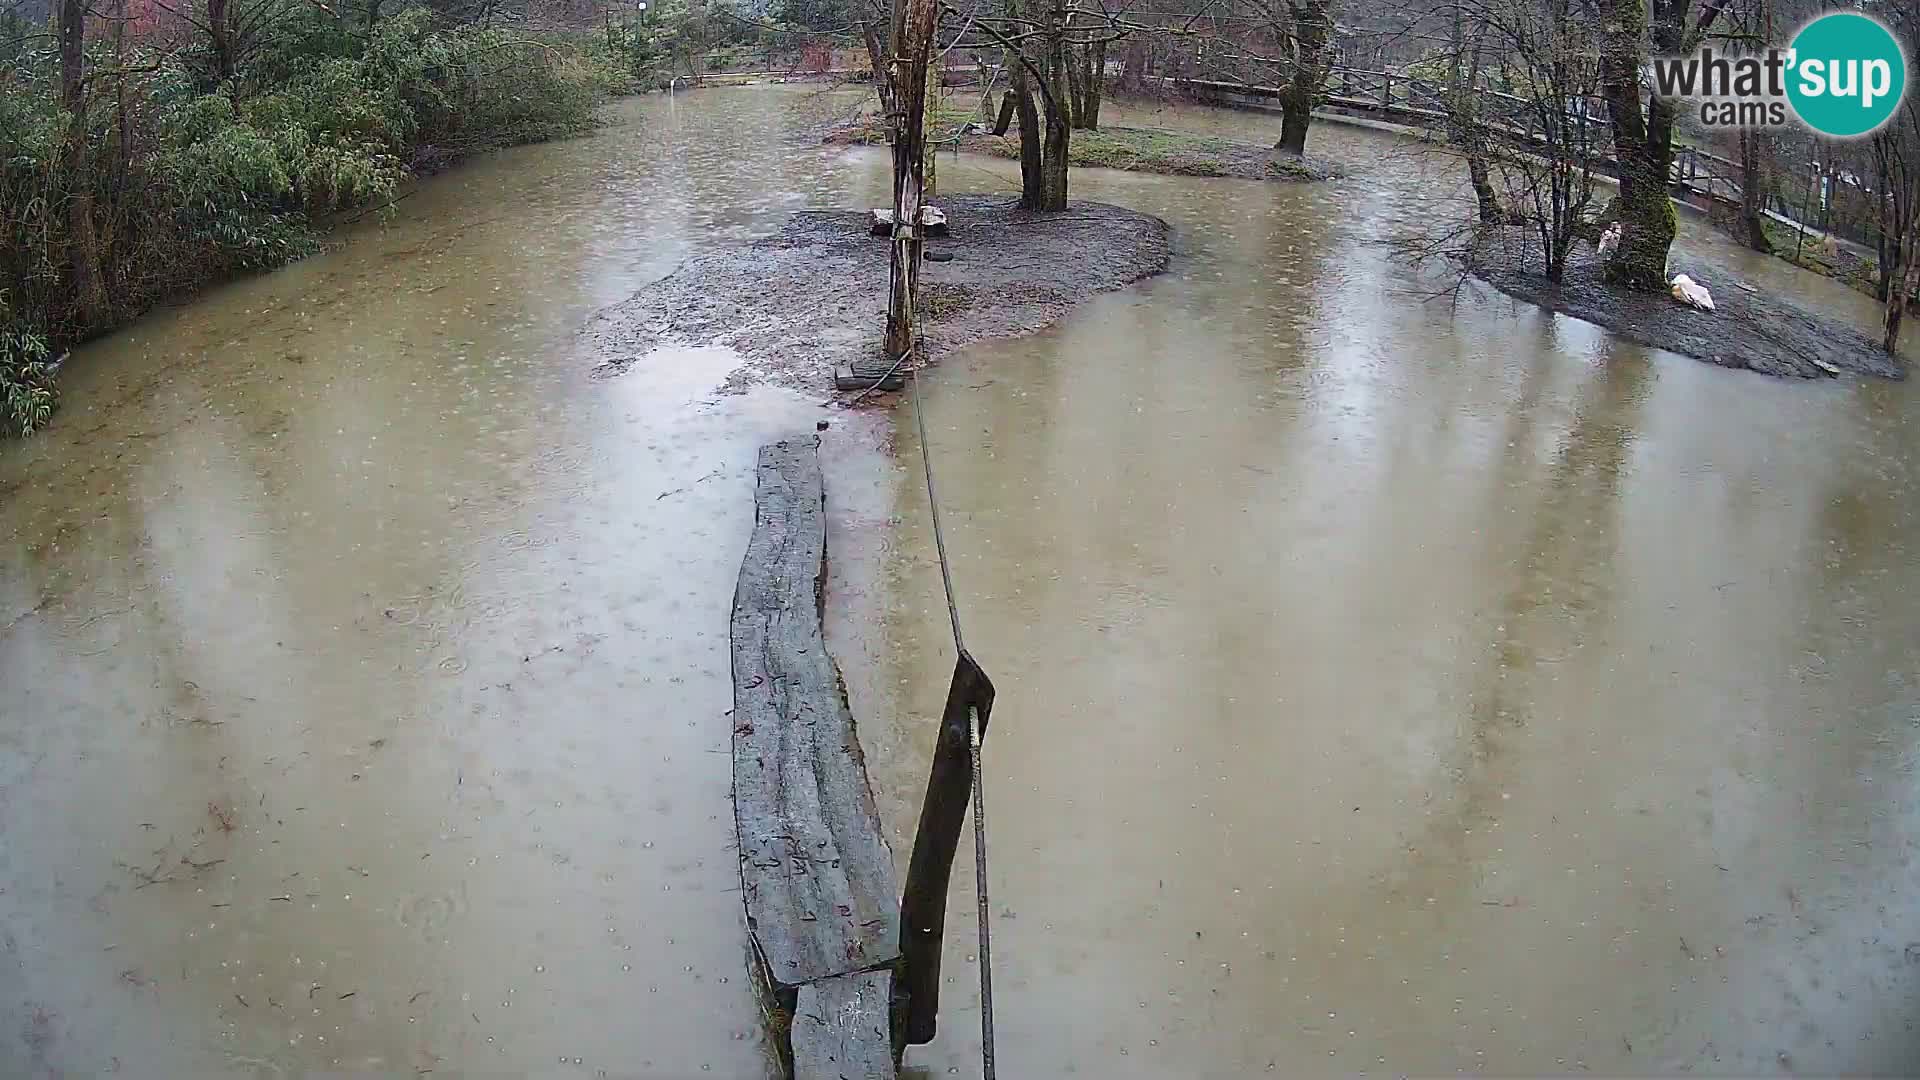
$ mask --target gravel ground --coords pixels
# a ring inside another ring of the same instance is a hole
[[[1811,312],[1784,299],[1750,290],[1730,269],[1711,260],[1676,252],[1669,265],[1670,276],[1684,273],[1708,288],[1717,309],[1711,313],[1696,310],[1666,295],[1627,294],[1605,286],[1602,279],[1604,264],[1584,245],[1570,258],[1564,281],[1556,288],[1541,275],[1529,241],[1516,241],[1483,248],[1472,273],[1508,294],[1597,324],[1626,339],[1726,367],[1747,369],[1777,377],[1822,378],[1848,372],[1901,380],[1905,374],[1903,365],[1880,349],[1878,340],[1845,322]]]
[[[869,214],[863,211],[805,211],[793,215],[779,233],[749,244],[697,255],[629,300],[597,314],[585,331],[602,356],[595,373],[608,377],[628,370],[659,345],[683,344],[731,346],[746,360],[724,386],[733,391],[765,381],[811,392],[831,388],[833,366],[877,358],[884,328],[889,261],[886,241],[869,236]],[[1052,323],[1078,302],[1162,271],[1170,255],[1168,226],[1157,218],[1101,203],[1075,202],[1059,214],[1018,211],[1005,196],[962,196],[935,199],[949,217],[951,236],[928,241],[930,251],[952,255],[951,261],[926,263],[920,280],[925,353],[930,360],[977,340],[1026,334]]]

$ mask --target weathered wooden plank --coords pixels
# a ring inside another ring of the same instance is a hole
[[[762,446],[757,466],[756,523],[739,576],[731,622],[735,709],[733,714],[734,798],[748,927],[772,982],[781,988],[888,964],[898,956],[899,920],[892,869],[839,674],[825,648],[822,626],[826,521],[816,436]]]
[[[874,364],[871,370],[851,365],[841,365],[834,368],[835,388],[841,391],[860,391],[872,388],[878,383],[878,389],[885,391],[896,391],[904,387],[905,379],[897,370],[890,372],[888,367]]]
[[[792,1057],[795,1080],[894,1080],[897,1076],[889,1040],[890,972],[883,970],[828,978],[800,987],[791,1030]]]

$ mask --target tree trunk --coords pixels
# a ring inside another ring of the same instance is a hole
[[[889,359],[905,356],[914,346],[913,319],[918,274],[924,250],[920,213],[924,200],[925,113],[929,60],[936,10],[934,0],[899,0],[895,7],[892,48],[895,63],[897,111],[893,116],[893,244],[886,332],[886,354]]]
[[[1646,54],[1649,26],[1646,0],[1608,0],[1601,15],[1611,35],[1600,53],[1601,88],[1610,114],[1614,146],[1621,173],[1618,207],[1624,230],[1622,241],[1607,269],[1607,279],[1614,284],[1635,291],[1663,292],[1670,288],[1666,276],[1667,257],[1678,226],[1669,193],[1675,108],[1672,102],[1654,93],[1643,108],[1639,78]],[[1670,1],[1657,6],[1661,19],[1650,28],[1654,53],[1674,55],[1691,52],[1725,4],[1703,4],[1699,23],[1689,28],[1685,21],[1693,5]]]
[[[1313,107],[1316,103],[1327,71],[1327,55],[1332,31],[1331,0],[1305,0],[1295,8],[1293,65],[1282,100],[1282,134],[1275,150],[1297,156],[1303,155]]]
[[[1084,92],[1084,71],[1080,59],[1079,51],[1070,46],[1065,49],[1065,62],[1063,66],[1066,82],[1066,99],[1064,103],[1070,128],[1079,128],[1083,126],[1080,118]]]
[[[883,116],[891,118],[895,111],[895,102],[889,52],[882,38],[879,20],[877,16],[861,21],[861,29],[868,52],[875,91],[879,99]]]
[[[1043,179],[1039,209],[1045,211],[1066,210],[1071,129],[1066,71],[1068,66],[1066,38],[1067,16],[1064,0],[1052,0],[1042,27],[1047,49],[1047,61],[1044,67],[1046,92],[1043,101],[1045,125],[1045,143],[1042,154]]]
[[[1879,178],[1882,190],[1876,200],[1877,216],[1876,228],[1877,272],[1875,282],[1875,298],[1883,303],[1887,300],[1893,278],[1899,275],[1901,269],[1900,258],[1899,230],[1895,227],[1895,208],[1888,175],[1883,166]],[[1805,222],[1797,233],[1795,262],[1798,262],[1800,238],[1804,236]]]
[[[1078,116],[1082,128],[1097,131],[1104,90],[1104,77],[1106,66],[1106,41],[1096,42],[1088,47],[1090,52],[1087,77],[1083,85],[1083,96]]]
[[[1147,44],[1145,39],[1137,34],[1128,39],[1122,61],[1122,69],[1120,75],[1120,87],[1125,93],[1138,94],[1144,89],[1147,69]]]
[[[216,86],[224,83],[233,77],[235,70],[234,46],[229,15],[229,0],[206,0],[205,6],[210,48],[212,56]],[[375,10],[370,4],[370,11]]]
[[[64,161],[67,187],[68,261],[72,278],[75,321],[83,332],[104,322],[106,300],[102,281],[94,215],[94,201],[84,67],[84,22],[87,0],[61,0],[58,15],[60,66],[60,104],[66,115]]]
[[[1484,24],[1477,31],[1471,51],[1467,48],[1461,11],[1457,7],[1453,13],[1448,107],[1449,137],[1467,159],[1471,185],[1476,197],[1479,221],[1496,225],[1505,219],[1491,178],[1485,135],[1478,117],[1476,92],[1481,58],[1481,46]]]
[[[1747,246],[1760,253],[1771,253],[1772,247],[1764,226],[1765,178],[1760,159],[1760,138],[1757,132],[1743,128],[1737,133],[1741,175],[1741,218]]]
[[[1041,126],[1033,95],[1031,74],[1020,60],[1014,57],[1010,49],[1008,64],[1018,126],[1022,185],[1021,209],[1042,210],[1044,201],[1044,188]]]
[[[1311,105],[1302,106],[1290,95],[1283,102],[1282,134],[1276,146],[1277,150],[1295,155],[1304,155],[1306,137],[1311,120]]]
[[[1884,312],[1883,348],[1889,355],[1896,354],[1905,309],[1915,287],[1914,230],[1910,225],[1900,246],[1902,250],[1902,269],[1888,291]],[[1920,199],[1920,191],[1914,196]]]
[[[1650,110],[1643,108],[1639,83],[1641,37],[1646,27],[1645,0],[1612,0],[1615,37],[1603,51],[1600,64],[1602,88],[1610,116],[1615,154],[1620,169],[1620,188],[1616,205],[1624,235],[1605,273],[1609,282],[1634,291],[1661,292],[1667,291],[1666,264],[1677,223],[1667,188],[1671,157],[1672,106],[1656,96]]]

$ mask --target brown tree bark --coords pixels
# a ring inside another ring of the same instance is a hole
[[[94,216],[95,197],[92,174],[84,64],[85,0],[61,0],[58,15],[60,67],[60,105],[67,118],[63,152],[67,187],[68,261],[73,286],[74,318],[82,332],[105,322],[105,300]]]
[[[1040,204],[1035,208],[1045,211],[1066,210],[1071,129],[1066,73],[1068,62],[1066,39],[1067,11],[1064,0],[1050,0],[1043,22],[1043,36],[1047,49],[1046,63],[1043,67],[1046,91],[1042,101],[1045,124],[1045,138],[1042,154],[1042,186]]]
[[[1019,205],[1022,209],[1037,210],[1043,208],[1044,190],[1041,123],[1034,99],[1033,78],[1026,66],[1009,50],[1010,88],[1014,98],[1019,140],[1022,194]]]
[[[1727,0],[1705,0],[1696,23],[1687,25],[1693,0],[1654,0],[1651,22],[1647,0],[1606,0],[1601,13],[1611,35],[1600,56],[1601,87],[1611,119],[1615,154],[1620,172],[1620,192],[1617,206],[1625,235],[1607,268],[1608,282],[1633,291],[1662,292],[1669,288],[1666,272],[1668,254],[1678,228],[1668,189],[1673,156],[1672,139],[1676,113],[1673,101],[1651,93],[1643,106],[1639,75],[1649,51],[1662,56],[1689,52],[1723,9]]]
[[[1124,92],[1138,94],[1144,89],[1147,72],[1147,41],[1137,34],[1128,38],[1123,56],[1119,85]]]
[[[1087,46],[1088,58],[1086,75],[1083,79],[1082,98],[1076,116],[1079,127],[1089,130],[1098,130],[1101,106],[1103,101],[1107,43],[1102,39]]]
[[[1084,126],[1080,120],[1084,95],[1085,70],[1081,54],[1082,50],[1069,46],[1066,51],[1066,61],[1064,68],[1067,86],[1066,107],[1070,127],[1077,129]]]
[[[1326,77],[1333,29],[1332,0],[1289,0],[1292,28],[1292,67],[1282,99],[1282,133],[1275,150],[1299,156],[1304,155],[1306,138],[1312,119],[1312,110],[1319,97],[1322,83]]]
[[[1772,247],[1764,226],[1765,177],[1760,158],[1760,138],[1758,133],[1750,129],[1741,129],[1738,134],[1738,145],[1741,173],[1741,218],[1746,244],[1754,250],[1763,253],[1771,253]]]
[[[235,72],[235,53],[229,9],[229,0],[206,0],[205,7],[210,50],[212,55],[216,83],[224,83],[231,79]],[[369,12],[376,10],[370,3]]]
[[[861,21],[860,26],[869,57],[874,87],[880,102],[883,116],[890,117],[895,113],[895,103],[891,65],[891,54],[886,40],[882,35],[879,11],[869,9],[867,18]]]
[[[889,358],[904,356],[914,346],[913,319],[917,280],[924,248],[920,212],[924,202],[925,110],[930,54],[937,8],[934,0],[896,0],[892,43],[894,86],[897,110],[893,115],[893,245],[885,348]]]
[[[1483,43],[1484,23],[1476,32],[1471,48],[1467,46],[1463,13],[1456,7],[1453,14],[1447,111],[1450,139],[1466,157],[1471,185],[1476,197],[1479,221],[1489,224],[1501,223],[1506,218],[1492,182],[1486,135],[1479,118],[1477,94]]]
[[[1891,280],[1885,301],[1883,331],[1883,348],[1889,355],[1896,354],[1906,306],[1916,286],[1915,233],[1914,223],[1910,223],[1899,244],[1902,253],[1900,270]],[[1920,192],[1910,192],[1909,199],[1920,198]]]

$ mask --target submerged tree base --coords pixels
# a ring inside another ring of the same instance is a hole
[[[606,376],[623,372],[661,345],[716,345],[735,349],[746,361],[726,382],[730,390],[768,381],[808,391],[830,387],[834,367],[878,357],[888,298],[889,244],[871,236],[868,210],[799,212],[776,234],[746,245],[699,254],[628,300],[598,315],[586,331],[603,357],[595,371]],[[1162,271],[1170,257],[1168,226],[1158,218],[1102,203],[1074,202],[1062,213],[1019,211],[1006,196],[956,195],[933,199],[949,216],[949,236],[927,241],[934,258],[922,268],[919,300],[925,358],[931,359],[977,340],[1027,334],[1058,320],[1076,303]]]
[[[1684,273],[1711,291],[1716,311],[1698,311],[1663,293],[1629,293],[1605,283],[1605,262],[1584,246],[1569,258],[1562,283],[1551,283],[1540,270],[1539,245],[1530,232],[1517,228],[1484,231],[1470,256],[1468,271],[1508,295],[1600,325],[1622,338],[1722,366],[1790,378],[1825,378],[1848,372],[1901,380],[1905,366],[1882,350],[1878,341],[1851,325],[1755,290],[1728,268],[1709,259],[1674,253],[1669,266],[1670,275]]]

